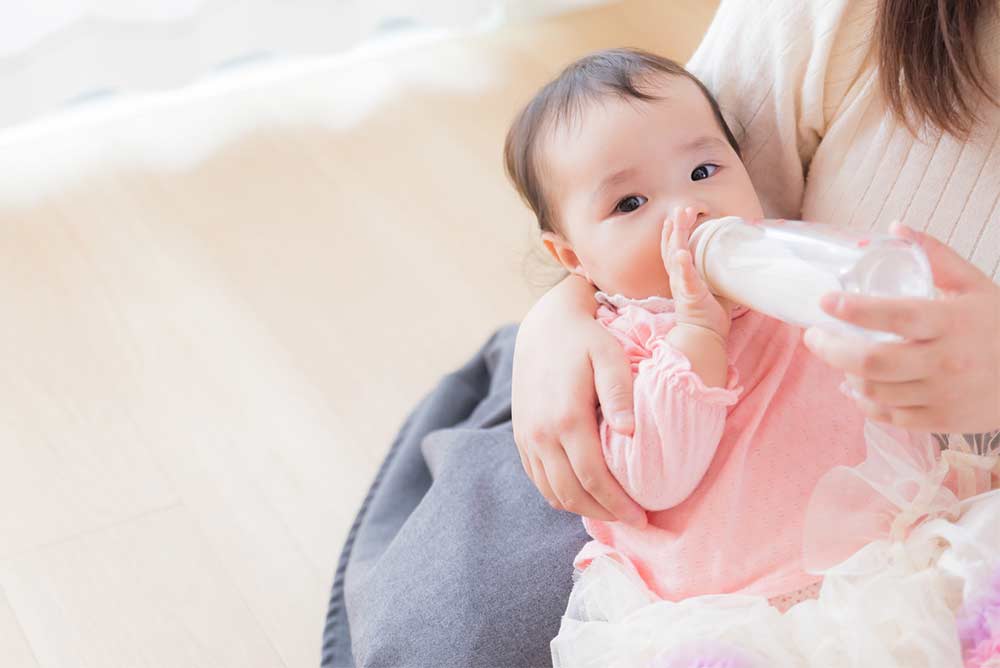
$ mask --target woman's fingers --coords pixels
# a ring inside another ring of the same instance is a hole
[[[862,413],[868,418],[878,422],[894,425],[903,429],[926,431],[937,431],[934,412],[927,406],[892,408],[861,398],[855,400]]]
[[[531,470],[530,477],[538,490],[548,503],[552,507],[557,510],[564,510],[558,498],[553,491],[549,483],[545,468],[541,461],[537,458],[529,458],[529,466]]]
[[[850,335],[843,335],[812,326],[805,333],[803,341],[808,349],[827,363],[850,374],[874,381],[889,382],[904,382],[924,379],[936,371],[935,366],[932,342],[875,343]]]
[[[536,486],[553,508],[604,521],[620,521],[641,528],[647,523],[645,512],[621,487],[607,468],[605,461],[595,417],[589,419],[579,418],[573,421],[564,420],[560,427],[562,441],[534,442],[533,447],[538,456],[528,456],[530,475]]]
[[[886,423],[892,423],[892,418],[890,409],[870,400],[856,396],[854,399],[855,403],[866,418],[879,422]]]
[[[645,527],[647,520],[645,512],[624,490],[608,469],[599,439],[592,440],[590,431],[582,425],[579,429],[569,432],[564,438],[565,452],[573,471],[573,479],[566,484],[567,492],[572,495],[575,503],[578,494],[581,502],[573,507],[567,506],[567,510],[596,519],[606,519],[601,515],[593,513],[591,509],[598,508],[611,514],[611,521],[617,520],[638,528]],[[578,490],[571,483],[578,483],[582,490]],[[591,499],[595,505],[589,505]]]
[[[850,387],[855,398],[863,399],[887,408],[903,408],[927,406],[933,402],[933,386],[925,380],[921,380],[902,382],[879,382],[848,374],[846,378],[846,384]]]
[[[555,508],[603,521],[618,521],[617,517],[597,501],[593,497],[581,484],[562,446],[556,446],[548,449],[542,456],[542,462],[549,487],[553,496],[557,499],[557,504],[551,504]]]
[[[603,518],[591,511],[593,507],[586,500],[591,499],[603,509],[612,513],[615,519],[637,527],[646,526],[646,515],[642,508],[630,498],[606,467],[596,416],[592,410],[582,417],[560,426],[560,437],[574,472],[574,482],[578,482],[585,491],[583,506],[572,511],[597,519]],[[612,429],[626,436],[633,435],[635,425],[633,387],[634,380],[629,359],[615,339],[608,337],[601,345],[593,346],[589,353],[594,375],[595,390],[602,414]],[[575,489],[568,492],[575,494]]]
[[[529,479],[533,479],[534,475],[527,455],[516,439],[515,444],[522,467]]]
[[[943,290],[961,292],[990,280],[988,276],[948,246],[930,235],[913,229],[896,221],[889,230],[897,236],[914,241],[922,247],[930,263],[933,274],[935,285]]]
[[[536,456],[528,455],[531,477],[542,494],[553,507],[603,521],[620,521],[639,527],[646,526],[646,515],[642,508],[630,498],[607,468],[605,461],[594,408],[591,402],[588,407],[582,404],[573,409],[555,413],[561,417],[552,419],[551,428],[531,434],[527,449]],[[608,346],[596,347],[590,356],[598,398],[607,417],[617,412],[618,431],[630,435],[634,427],[631,366],[622,350],[612,338]]]
[[[916,298],[878,298],[838,292],[825,295],[820,302],[821,308],[830,315],[843,321],[868,329],[895,333],[908,340],[921,341],[935,339],[945,333],[952,322],[952,314],[948,301]]]

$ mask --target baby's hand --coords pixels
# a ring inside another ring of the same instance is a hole
[[[694,266],[689,244],[689,236],[696,217],[694,209],[690,207],[682,210],[678,208],[664,223],[661,238],[661,254],[669,278],[677,315],[677,323],[694,325],[709,329],[724,339],[728,337],[731,322],[730,313],[731,303],[723,298],[712,295]]]

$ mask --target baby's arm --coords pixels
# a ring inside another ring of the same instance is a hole
[[[736,387],[738,375],[734,367],[728,367],[728,382],[725,387],[708,387],[692,369],[691,361],[671,345],[667,336],[653,344],[653,356],[640,364],[634,386],[636,425],[632,437],[614,431],[602,419],[601,432],[603,450],[609,469],[628,494],[647,511],[663,510],[679,504],[689,496],[701,481],[713,458],[724,430],[727,407],[737,402],[741,388]]]
[[[694,268],[688,245],[690,231],[697,213],[688,208],[677,212],[665,222],[661,238],[661,253],[669,278],[675,306],[676,323],[663,338],[651,343],[652,357],[640,363],[634,386],[634,408],[636,427],[632,437],[614,433],[604,423],[601,430],[603,449],[609,468],[629,495],[646,510],[663,510],[677,505],[692,493],[703,477],[715,453],[725,425],[726,407],[735,403],[740,390],[734,389],[737,373],[727,364],[726,341],[730,328],[729,307],[709,292]]]

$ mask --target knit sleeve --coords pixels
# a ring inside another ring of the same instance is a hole
[[[828,123],[854,81],[871,44],[870,35],[875,2],[841,0],[722,0],[715,17],[687,67],[715,96],[742,148],[743,158],[768,217],[799,217],[808,167]]]
[[[727,407],[736,403],[742,388],[737,387],[738,371],[730,364],[726,388],[707,387],[698,375],[692,371],[689,359],[662,339],[653,344],[651,357],[640,364],[634,382],[635,427],[632,436],[619,435],[602,420],[601,431],[603,450],[609,469],[630,496],[646,510],[663,510],[679,504],[693,492],[709,467],[724,430]]]

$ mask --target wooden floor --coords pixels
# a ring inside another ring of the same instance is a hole
[[[24,196],[0,200],[0,301],[4,310],[0,347],[0,666],[198,667],[316,666],[328,592],[339,548],[364,492],[405,413],[440,375],[463,362],[496,326],[518,320],[555,273],[539,259],[532,221],[503,177],[499,155],[506,127],[517,107],[569,60],[597,48],[632,44],[683,60],[694,49],[715,8],[715,2],[639,0],[364,59],[340,70],[317,72],[317,83],[353,96],[358,81],[388,87],[348,122],[270,121],[232,137],[189,165],[155,167],[117,146],[128,157]],[[95,137],[113,130],[99,125],[79,130]],[[3,172],[7,187],[22,175]]]

